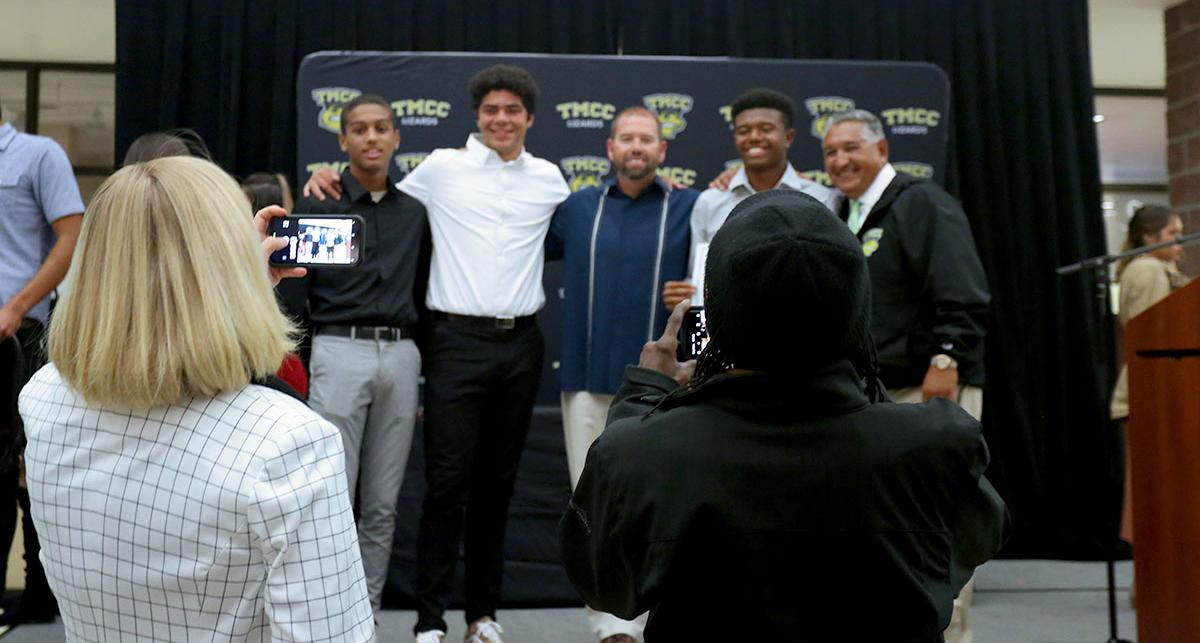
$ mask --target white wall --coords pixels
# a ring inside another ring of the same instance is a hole
[[[115,0],[0,0],[0,60],[19,61],[115,63]]]
[[[1093,81],[1095,87],[1165,88],[1166,76],[1164,19],[1164,9],[1182,0],[1088,0]]]

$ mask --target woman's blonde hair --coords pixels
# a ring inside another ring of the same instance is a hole
[[[209,396],[243,387],[253,379],[274,373],[293,344],[294,328],[277,306],[258,236],[247,213],[250,204],[234,180],[210,161],[185,157],[169,157],[124,167],[100,187],[88,208],[70,270],[74,286],[53,315],[48,338],[49,356],[67,383],[91,403],[141,407],[175,403],[189,396]]]

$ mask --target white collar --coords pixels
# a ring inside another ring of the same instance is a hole
[[[502,164],[508,162],[503,160],[495,150],[487,146],[482,142],[480,134],[476,132],[469,135],[466,145],[467,151],[470,157],[481,165],[487,165],[493,158],[494,161]],[[529,153],[523,148],[514,162],[523,162]]]
[[[890,163],[885,163],[870,186],[859,198],[861,216],[865,217],[880,199],[883,193],[896,176],[896,171]]]
[[[806,183],[798,175],[793,167],[789,162],[782,177],[773,188],[774,189],[784,186],[800,191],[806,187]],[[730,192],[740,187],[743,188],[752,194],[757,192],[750,183],[743,164],[739,169],[730,182],[729,186]]]

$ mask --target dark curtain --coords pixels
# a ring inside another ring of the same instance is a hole
[[[238,0],[117,0],[117,153],[143,132],[192,126],[210,143],[217,161],[234,174],[294,168],[295,72],[304,54],[320,50],[482,51],[928,61],[945,69],[953,86],[948,186],[964,202],[993,291],[993,321],[987,344],[986,433],[994,456],[989,475],[1010,505],[1017,531],[1005,554],[1015,557],[1097,558],[1111,535],[1118,498],[1119,447],[1104,410],[1110,384],[1112,331],[1085,276],[1058,278],[1053,268],[1104,251],[1085,0],[866,0],[854,3],[825,0],[535,0],[524,1]]]

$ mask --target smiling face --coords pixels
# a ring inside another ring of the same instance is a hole
[[[787,164],[787,151],[794,138],[794,129],[786,127],[784,114],[778,110],[764,107],[747,109],[739,113],[734,120],[734,141],[738,154],[747,170],[752,171],[763,171],[777,169]]]
[[[888,147],[886,138],[872,143],[865,138],[866,124],[860,121],[843,121],[832,126],[826,132],[824,140],[824,157],[825,169],[834,185],[844,194],[851,198],[859,198],[870,186],[882,168],[888,161]]]
[[[533,122],[534,116],[528,112],[519,96],[511,91],[503,90],[493,90],[484,96],[477,111],[477,124],[483,144],[494,150],[505,160],[514,160],[523,150],[526,132]]]
[[[621,116],[614,126],[613,136],[608,139],[607,146],[608,157],[612,162],[618,175],[637,181],[653,175],[659,164],[665,159],[666,143],[659,137],[659,122],[650,114],[634,112]]]
[[[391,159],[400,142],[399,134],[393,124],[391,111],[380,105],[368,103],[356,106],[351,112],[341,115],[345,122],[343,131],[339,136],[339,143],[343,151],[347,153],[352,168],[370,174],[386,173]]]

